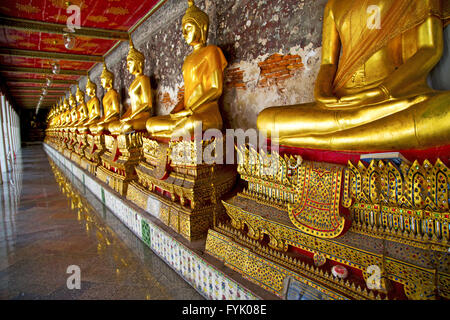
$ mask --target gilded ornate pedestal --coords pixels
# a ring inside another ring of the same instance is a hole
[[[101,164],[101,160],[100,156],[104,153],[106,149],[105,144],[105,135],[101,134],[95,135],[91,134],[87,134],[86,137],[87,144],[84,150],[84,157],[81,158],[81,167],[89,172],[94,175],[97,173],[97,167]]]
[[[84,158],[85,154],[85,150],[87,149],[88,145],[87,138],[87,134],[83,134],[77,133],[76,136],[76,142],[74,145],[74,151],[72,154],[71,159],[79,165],[81,166],[82,164],[82,158]],[[83,167],[86,168],[86,167],[87,166]]]
[[[408,164],[403,161],[399,166],[389,160],[373,160],[366,165],[360,162],[356,165],[349,162],[347,166],[332,165],[325,163],[305,161],[298,156],[269,156],[250,150],[240,150],[245,160],[238,168],[241,178],[249,183],[247,187],[230,200],[223,202],[230,221],[218,225],[208,233],[206,251],[249,279],[270,291],[281,296],[286,292],[286,279],[292,279],[308,285],[335,299],[437,299],[450,297],[449,227],[450,223],[448,184],[450,180],[450,170],[438,159],[435,164],[429,162]],[[331,275],[331,267],[337,264],[345,266],[349,272],[348,278],[343,280]],[[369,267],[381,270],[378,286],[370,288],[367,280],[372,276]],[[319,257],[326,263],[319,266],[315,263]],[[274,171],[269,164],[276,163]]]
[[[115,137],[111,135],[105,135],[105,141],[106,151],[100,156],[102,164],[97,167],[97,177],[108,185],[122,195],[126,195],[128,185],[136,176],[135,168],[139,161],[141,156],[142,138],[142,133],[138,133],[134,133],[126,134],[122,134]]]
[[[144,160],[136,167],[136,171],[138,180],[131,183],[128,188],[127,198],[146,210],[156,210],[160,212],[150,212],[159,217],[163,222],[185,238],[191,241],[204,238],[209,228],[213,225],[214,215],[219,216],[224,213],[224,209],[220,202],[220,198],[231,190],[235,182],[236,176],[236,170],[234,166],[229,166],[214,163],[208,164],[196,157],[197,149],[203,151],[215,143],[203,141],[199,143],[183,141],[166,143],[158,142],[149,138],[143,138],[143,152]],[[161,204],[160,208],[150,208],[148,201],[149,195],[160,200]]]

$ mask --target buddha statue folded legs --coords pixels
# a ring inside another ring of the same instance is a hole
[[[359,19],[367,16],[364,1],[354,1],[346,4],[330,0],[326,7],[324,18],[322,63],[315,87],[316,102],[302,105],[270,108],[264,110],[258,115],[257,125],[260,130],[267,130],[269,137],[272,133],[281,145],[331,150],[356,151],[377,151],[411,149],[422,149],[450,144],[450,92],[437,91],[427,87],[427,75],[440,60],[443,50],[443,35],[442,8],[438,5],[439,1],[407,1],[377,0],[376,5],[380,8],[381,20],[384,24],[381,29],[369,29],[365,19]],[[359,14],[347,16],[346,12],[355,12]]]

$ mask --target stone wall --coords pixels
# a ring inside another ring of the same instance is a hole
[[[225,73],[225,88],[221,103],[221,108],[226,128],[256,128],[256,119],[259,112],[268,106],[287,105],[313,101],[313,91],[316,77],[320,66],[323,11],[327,0],[197,0],[196,4],[210,15],[209,43],[218,45],[223,51],[228,63]],[[181,69],[185,57],[191,52],[191,48],[184,42],[181,31],[181,19],[187,7],[187,0],[169,0],[132,33],[134,46],[146,56],[144,73],[150,77],[154,91],[155,115],[168,114],[176,104],[182,99],[184,87]],[[123,110],[128,102],[127,90],[133,79],[126,69],[126,57],[129,47],[128,42],[123,42],[106,57],[107,66],[116,76],[115,87],[121,96]],[[100,63],[90,71],[91,79],[98,84],[98,95],[101,100],[103,93],[99,78],[102,68]],[[81,89],[85,87],[86,80],[84,76],[80,82]]]

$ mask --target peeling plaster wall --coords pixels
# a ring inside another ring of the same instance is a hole
[[[256,119],[259,112],[269,106],[308,102],[313,100],[313,88],[320,61],[323,8],[328,0],[197,0],[195,4],[208,13],[210,20],[209,43],[218,45],[223,51],[228,63],[228,68],[238,68],[243,71],[244,89],[225,86],[221,104],[225,125],[229,128],[256,128]],[[151,79],[156,116],[169,113],[180,98],[180,91],[184,86],[181,69],[185,57],[191,52],[191,48],[184,42],[181,31],[181,19],[187,7],[187,1],[169,0],[132,33],[132,37],[135,47],[144,54],[146,59],[144,71]],[[257,86],[261,79],[259,63],[274,53],[300,55],[304,66],[283,82],[275,83],[267,87]],[[126,58],[129,46],[128,42],[123,42],[106,57],[106,65],[115,75],[115,88],[120,94],[123,113],[129,102],[127,90],[133,79],[126,69]],[[97,95],[101,101],[104,94],[99,78],[102,70],[102,64],[98,64],[90,72],[91,80],[97,84]],[[86,76],[80,80],[80,89],[85,90]],[[76,92],[76,87],[72,86],[72,92]]]

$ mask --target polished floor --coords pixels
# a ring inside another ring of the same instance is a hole
[[[204,298],[148,248],[88,191],[84,191],[83,198],[89,200],[89,205],[84,205],[82,209],[74,201],[74,193],[70,193],[58,177],[58,172],[53,168],[41,145],[24,147],[17,159],[13,171],[3,175],[3,183],[0,187],[0,263],[0,299],[105,299],[198,300]],[[81,289],[69,289],[67,282],[72,283],[73,273],[67,273],[68,267],[73,265],[78,266],[80,271]]]

